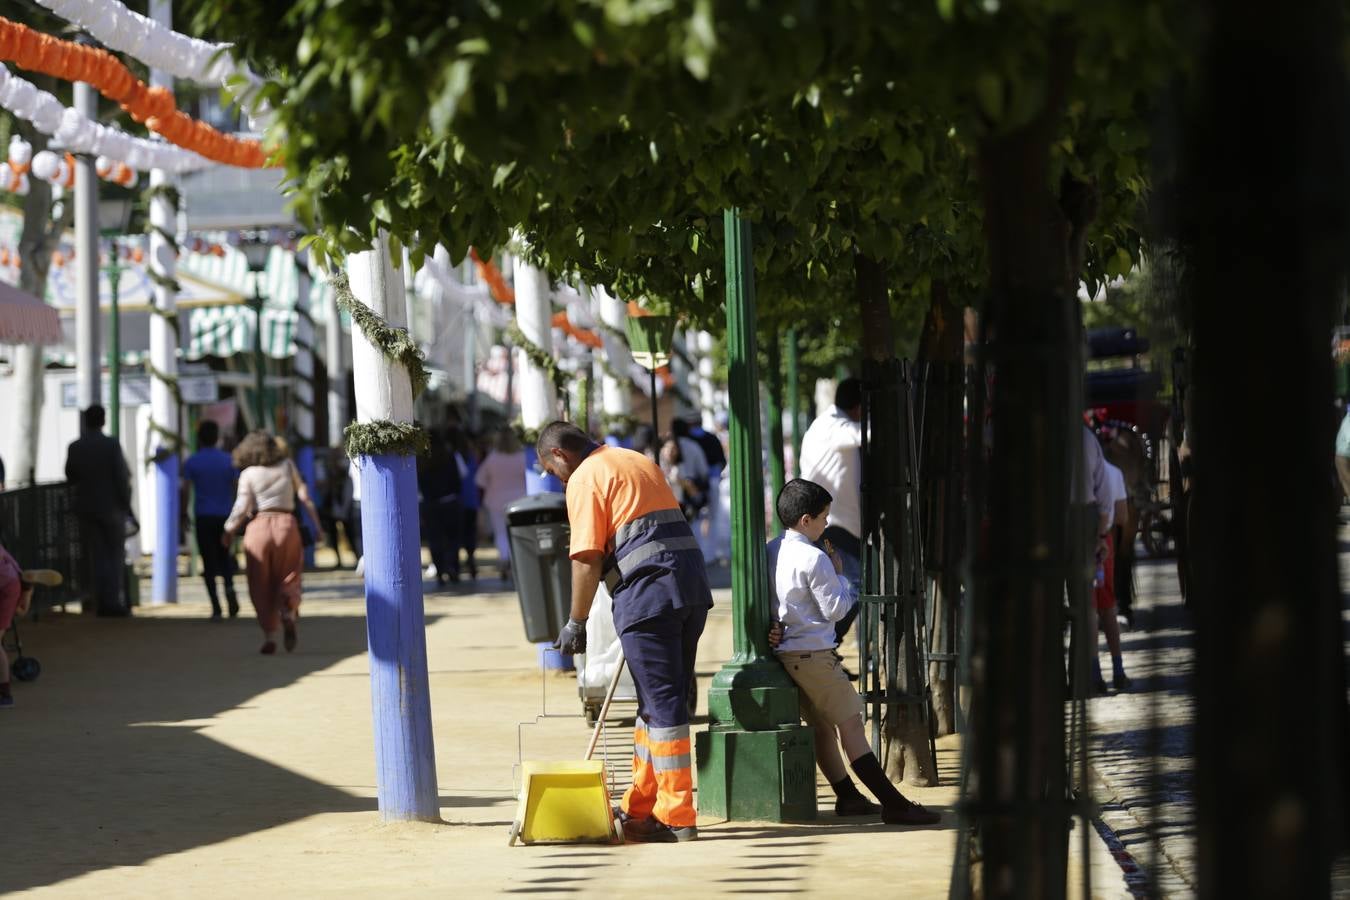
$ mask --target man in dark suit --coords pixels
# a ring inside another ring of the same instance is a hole
[[[130,613],[123,594],[126,528],[130,505],[130,474],[120,446],[116,440],[104,434],[105,412],[103,406],[95,404],[86,409],[82,416],[82,436],[69,445],[65,470],[67,481],[74,486],[74,505],[85,555],[89,590],[99,616],[124,616]]]

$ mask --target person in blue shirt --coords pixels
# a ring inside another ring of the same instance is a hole
[[[211,619],[217,622],[223,618],[217,594],[216,577],[222,578],[230,618],[238,616],[239,606],[234,586],[235,560],[230,549],[221,544],[224,525],[232,509],[238,475],[229,454],[217,446],[219,438],[219,426],[208,419],[200,424],[197,432],[198,450],[190,456],[183,468],[183,484],[193,490],[193,505],[197,546],[203,562],[203,576],[212,608]]]

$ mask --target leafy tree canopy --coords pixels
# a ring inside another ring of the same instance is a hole
[[[471,243],[488,253],[522,230],[531,252],[555,274],[567,272],[712,320],[721,300],[721,208],[737,206],[756,223],[756,266],[765,317],[798,321],[847,298],[852,255],[860,251],[888,265],[897,294],[922,296],[935,277],[950,283],[960,300],[981,292],[982,229],[975,163],[979,143],[1026,123],[1042,108],[1054,55],[1071,55],[1074,75],[1066,114],[1054,146],[1054,173],[1095,185],[1100,208],[1088,240],[1086,274],[1090,283],[1126,271],[1139,252],[1138,209],[1147,187],[1145,159],[1152,92],[1176,68],[1162,0],[1079,5],[1068,0],[1011,0],[1001,3],[846,0],[829,4],[727,4],[714,10],[711,0],[511,0],[458,4],[453,11],[377,0],[295,0],[283,5],[193,3],[197,26],[214,38],[235,40],[243,54],[276,77],[263,96],[278,113],[272,134],[295,184],[297,210],[331,251],[363,249],[379,227],[423,253],[438,242],[459,254]]]

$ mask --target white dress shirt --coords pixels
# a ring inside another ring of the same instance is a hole
[[[1075,504],[1094,504],[1100,514],[1113,518],[1114,505],[1107,479],[1106,464],[1100,442],[1092,431],[1085,424],[1082,428],[1083,460],[1085,467],[1074,480],[1072,497]]]
[[[860,493],[862,468],[861,463],[861,427],[835,406],[831,406],[824,414],[816,418],[803,436],[800,467],[802,478],[820,485],[830,492],[833,499],[828,524],[842,528],[860,540],[862,534]]]
[[[815,651],[833,648],[836,644],[835,625],[858,602],[853,587],[844,576],[836,573],[830,559],[799,532],[787,529],[782,537],[770,541],[767,547],[771,590],[775,598],[777,620],[783,624],[784,636],[776,651]]]
[[[1107,530],[1115,525],[1115,509],[1117,501],[1127,501],[1128,495],[1122,470],[1108,462],[1104,462],[1104,466],[1108,490],[1111,502],[1111,510],[1108,516]]]

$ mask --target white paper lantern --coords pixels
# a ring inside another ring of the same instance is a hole
[[[13,172],[9,163],[0,163],[0,190],[12,190]]]
[[[13,191],[19,196],[25,196],[29,193],[30,185],[28,177],[26,174],[20,174],[17,185]]]
[[[96,175],[100,178],[108,178],[113,170],[114,163],[108,156],[98,156],[95,161],[95,169]]]
[[[53,181],[57,176],[63,160],[56,154],[48,150],[39,151],[33,158],[31,168],[33,175],[47,181]]]
[[[9,161],[14,164],[22,166],[28,164],[32,158],[32,150],[30,144],[17,135],[12,137],[9,148]]]

